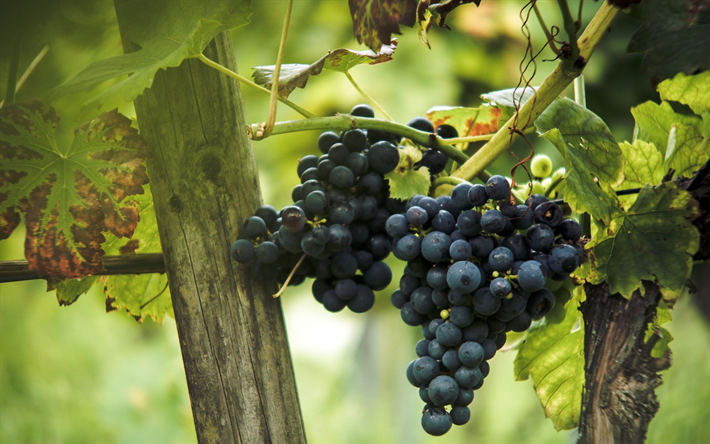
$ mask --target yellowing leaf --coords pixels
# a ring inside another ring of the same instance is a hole
[[[424,167],[415,170],[415,164],[422,159],[422,154],[417,147],[406,145],[400,148],[399,164],[394,170],[386,174],[385,177],[389,181],[390,189],[390,197],[395,199],[406,200],[418,194],[428,195],[431,184],[430,174],[428,168]]]
[[[582,317],[578,309],[580,300],[578,296],[570,298],[569,290],[562,288],[555,293],[556,304],[541,323],[535,323],[527,332],[524,339],[518,346],[518,351],[514,363],[515,379],[521,381],[532,377],[534,387],[544,409],[546,416],[552,420],[556,430],[570,430],[578,425],[581,406],[581,397],[584,384],[584,334]]]
[[[383,45],[378,54],[370,50],[362,51],[355,51],[342,48],[330,51],[311,65],[301,64],[282,64],[279,79],[279,94],[282,98],[286,99],[296,87],[304,88],[310,77],[320,74],[323,69],[328,69],[342,72],[346,72],[355,66],[362,64],[374,65],[390,61],[397,45],[397,40],[393,38],[389,45]],[[271,90],[275,66],[259,66],[254,68],[253,78],[256,83]]]
[[[710,111],[710,71],[706,71],[692,76],[687,76],[683,73],[679,73],[672,79],[665,80],[658,85],[658,90],[662,100],[679,102],[689,106],[695,114],[700,115],[705,112]]]
[[[113,110],[105,113],[76,129],[72,145],[60,146],[55,138],[55,130],[58,119],[54,109],[35,100],[6,106],[0,110],[0,190],[0,238],[7,237],[19,222],[19,213],[23,213],[27,231],[25,254],[31,268],[50,281],[87,276],[102,269],[104,233],[109,231],[118,237],[130,237],[138,224],[137,204],[128,197],[143,193],[143,185],[149,182],[142,162],[148,145],[131,125],[131,120]]]
[[[427,111],[425,115],[433,124],[436,129],[439,125],[447,124],[453,126],[457,131],[461,137],[480,135],[495,133],[498,130],[499,118],[502,112],[497,108],[486,105],[483,105],[477,108],[455,107],[450,107],[440,106],[434,107]]]

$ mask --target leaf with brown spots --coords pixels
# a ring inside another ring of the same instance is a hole
[[[421,0],[417,6],[417,21],[419,28],[419,36],[423,43],[430,47],[428,41],[427,34],[433,23],[437,23],[441,27],[447,29],[451,28],[445,23],[448,14],[461,5],[473,3],[479,7],[481,0],[444,0],[440,2],[433,2],[430,0]]]
[[[102,269],[104,233],[109,232],[118,237],[130,237],[139,221],[137,205],[128,196],[143,193],[143,186],[148,180],[143,162],[147,148],[146,142],[131,125],[131,120],[114,110],[107,112],[75,129],[73,143],[65,145],[58,143],[55,132],[59,119],[54,109],[37,100],[6,106],[0,110],[0,221],[0,239],[6,238],[19,223],[19,214],[23,213],[27,231],[24,251],[30,267],[49,281],[87,276]]]
[[[499,120],[501,113],[500,109],[487,105],[483,105],[477,108],[455,107],[447,107],[439,106],[430,109],[425,115],[433,124],[435,128],[441,125],[446,124],[453,126],[458,132],[460,137],[474,136],[494,133],[498,130]]]
[[[413,26],[416,20],[417,0],[349,0],[348,2],[353,23],[354,34],[359,43],[363,43],[374,51],[379,52],[382,46],[389,44],[392,34],[401,34],[399,25]]]
[[[328,69],[342,72],[346,72],[358,65],[363,64],[374,65],[390,61],[397,46],[397,39],[392,39],[389,45],[383,45],[378,54],[370,50],[362,51],[355,51],[343,48],[330,51],[311,65],[301,64],[282,64],[279,81],[279,95],[285,100],[296,87],[304,88],[310,77],[320,74],[323,69]],[[255,71],[252,76],[256,83],[271,90],[275,65],[254,67]]]

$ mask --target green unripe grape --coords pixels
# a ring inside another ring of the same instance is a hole
[[[552,178],[550,177],[546,178],[541,182],[542,187],[546,192],[549,188],[552,182]]]
[[[552,174],[552,180],[555,181],[556,181],[563,178],[564,177],[566,173],[566,169],[563,167],[561,167]]]
[[[532,181],[533,186],[532,187],[532,192],[530,189],[529,184],[523,184],[521,187],[522,194],[524,198],[526,198],[533,194],[544,194],[545,190],[542,185],[540,181]]]
[[[534,156],[531,162],[531,172],[535,177],[540,178],[545,178],[549,176],[552,172],[552,161],[547,155],[543,154],[539,154]]]

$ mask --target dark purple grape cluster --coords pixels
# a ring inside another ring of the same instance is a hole
[[[403,321],[410,326],[421,326],[424,338],[415,347],[418,357],[409,364],[406,374],[411,384],[419,388],[420,397],[425,403],[421,425],[428,434],[439,436],[447,432],[453,424],[462,425],[468,422],[474,390],[480,388],[489,371],[488,362],[505,343],[508,331],[522,332],[552,309],[555,301],[552,292],[545,287],[547,280],[566,280],[583,259],[580,225],[573,219],[565,219],[560,207],[541,195],[532,195],[524,206],[510,203],[510,185],[503,176],[492,176],[485,185],[458,184],[450,195],[437,198],[415,196],[408,201],[404,212],[392,215],[386,222],[386,231],[393,239],[392,254],[408,263],[398,289],[391,296],[392,304],[399,309]]]
[[[289,285],[301,284],[307,277],[315,278],[312,287],[314,297],[329,311],[338,312],[346,307],[359,314],[370,309],[375,301],[374,291],[382,290],[390,284],[392,277],[391,269],[383,260],[391,253],[391,239],[386,233],[385,224],[390,215],[404,211],[405,202],[389,198],[389,184],[383,177],[399,164],[399,138],[382,131],[354,129],[338,134],[328,131],[320,135],[317,145],[323,155],[308,155],[300,159],[297,170],[301,182],[292,191],[293,204],[276,212],[273,207],[263,206],[244,224],[243,237],[232,245],[232,258],[243,263],[255,261],[253,272],[258,279],[275,280],[283,285],[293,272]],[[350,111],[352,115],[373,118],[375,113],[368,105],[358,105]]]

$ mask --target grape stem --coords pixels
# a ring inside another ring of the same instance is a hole
[[[533,8],[537,18],[546,36],[550,48],[558,57],[561,53],[557,47],[555,43],[554,37],[551,33],[547,26],[541,13],[537,5],[537,1],[533,4]]]
[[[564,180],[564,176],[563,176],[551,182],[548,188],[545,192],[544,195],[547,197],[549,197],[556,187]]]
[[[213,61],[202,54],[196,57],[208,66],[221,72],[226,75],[262,92],[269,94],[271,94],[271,91],[255,83],[233,71]],[[297,105],[289,100],[278,97],[278,100],[296,111],[300,114],[307,118],[315,118],[315,115]]]
[[[265,122],[263,131],[266,135],[270,134],[275,122],[277,110],[277,102],[279,98],[279,88],[280,72],[284,54],[292,10],[293,0],[288,0],[286,10],[279,47],[277,54],[277,59],[272,80],[272,86],[270,94],[269,108],[266,122]]]
[[[299,267],[304,261],[306,257],[306,253],[305,255],[304,253],[293,269],[282,286],[277,293],[273,295],[273,298],[277,298],[283,293]]]
[[[536,99],[527,100],[519,112],[500,128],[493,138],[460,167],[453,175],[466,179],[470,179],[478,175],[508,149],[512,139],[516,138],[517,134],[511,134],[515,122],[533,122],[566,88],[580,73],[580,69],[570,69],[562,60],[535,92]],[[611,24],[619,14],[621,10],[605,1],[579,39],[578,44],[580,55],[586,64],[602,38],[607,32]],[[528,128],[516,128],[523,131]]]
[[[354,79],[348,71],[344,71],[344,73],[347,78],[356,90],[374,107],[381,113],[385,116],[386,119],[390,121],[395,121],[375,100],[363,90],[360,87],[355,81]]]
[[[470,158],[466,154],[449,144],[449,139],[442,139],[435,134],[417,130],[411,127],[398,123],[386,120],[354,116],[347,114],[339,114],[335,116],[320,117],[280,122],[275,123],[271,136],[275,135],[312,130],[334,130],[345,131],[356,128],[382,130],[410,139],[415,144],[440,150],[448,157],[459,162],[465,162]],[[260,140],[265,137],[258,134],[259,124],[253,124],[246,127],[251,140]]]

